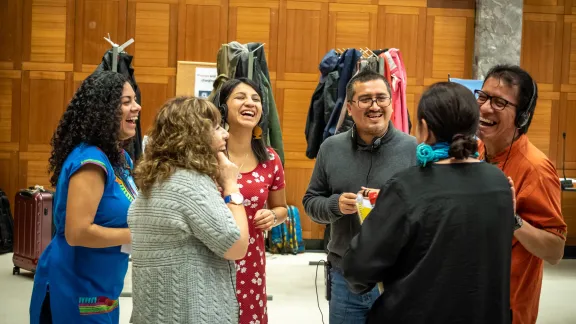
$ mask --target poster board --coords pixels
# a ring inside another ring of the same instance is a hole
[[[176,96],[180,96],[184,95],[189,96],[193,96],[207,98],[212,90],[214,81],[217,75],[217,67],[216,63],[205,62],[177,61],[176,88]]]

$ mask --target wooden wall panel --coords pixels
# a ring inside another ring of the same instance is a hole
[[[562,51],[561,40],[563,24],[562,15],[538,14],[532,14],[526,13],[523,18],[523,35],[522,40],[521,65],[528,69],[539,85],[540,91],[553,91],[554,85],[559,84],[561,70],[555,65],[555,57],[561,55]],[[560,44],[556,43],[560,39]]]
[[[211,62],[215,61],[215,54],[223,43],[226,43],[227,23],[227,1],[216,0],[214,1],[188,1],[179,9],[185,12],[180,14],[180,28],[181,32],[179,44],[184,50],[184,56],[178,58],[181,60],[199,62]]]
[[[21,152],[19,156],[19,167],[18,188],[26,188],[31,186],[40,185],[48,189],[54,189],[50,184],[50,176],[48,173],[48,165],[49,153],[27,153]]]
[[[566,137],[565,165],[566,169],[572,170],[576,170],[576,127],[573,125],[576,125],[576,93],[569,93],[564,96],[562,108],[560,115],[560,121],[557,144],[558,152],[558,159],[557,168],[562,168],[563,154],[563,150],[562,148],[564,140],[562,137],[562,133],[566,132]]]
[[[0,70],[0,150],[17,150],[17,147],[19,139],[19,126],[20,104],[20,93],[21,71],[6,71]]]
[[[23,82],[24,86],[22,94],[23,101],[22,101],[20,133],[20,151],[46,152],[50,151],[50,140],[68,101],[66,86],[66,72],[45,72],[31,71],[24,74]]]
[[[424,62],[426,43],[426,8],[385,6],[380,7],[378,26],[378,48],[396,48],[400,49],[408,77],[410,81],[415,84],[423,85],[424,73]]]
[[[21,52],[20,54],[22,38],[22,18],[21,20],[23,6],[21,0],[5,0],[0,2],[0,69],[20,69],[19,63],[21,62]]]
[[[276,68],[278,39],[278,16],[279,0],[263,0],[256,2],[241,0],[229,0],[228,41],[235,40],[241,43],[245,43],[256,42],[265,43],[265,50],[266,58],[269,70],[276,72]]]
[[[566,131],[566,173],[568,177],[576,177],[576,131],[574,131],[576,123],[576,32],[576,11],[573,6],[575,1],[555,0],[526,0],[524,8],[521,59],[521,65],[538,81],[539,97],[534,118],[528,134],[531,141],[548,156],[555,164],[561,176],[563,163],[563,142],[562,133]],[[576,233],[573,229],[576,225],[576,196],[572,193],[563,193],[562,207],[564,218],[568,226],[568,234],[567,245],[576,245]]]
[[[328,42],[329,48],[377,48],[378,5],[366,5],[360,6],[348,4],[330,4],[329,9]]]
[[[306,151],[306,140],[302,134],[304,135],[305,123],[302,123],[302,117],[307,115],[310,99],[312,97],[313,89],[283,89],[283,107],[284,107],[282,116],[283,124],[282,128],[284,143],[284,151],[289,152],[302,153]]]
[[[279,38],[285,40],[284,42],[279,42],[279,52],[278,79],[282,80],[307,81],[316,81],[318,77],[318,64],[321,59],[328,50],[326,40],[328,17],[328,4],[292,1],[288,1],[281,12],[279,27]]]
[[[156,83],[140,83],[139,87],[142,94],[142,100],[141,104],[142,108],[141,113],[141,126],[142,130],[147,130],[152,124],[154,120],[156,114],[159,109],[168,98],[170,98],[168,87],[168,83],[163,83],[160,82]]]
[[[13,81],[10,79],[0,79],[0,142],[8,143],[12,142],[12,109],[13,105],[12,101]]]
[[[102,58],[106,52],[112,47],[104,38],[109,36],[112,41],[122,44],[126,39],[126,0],[88,0],[86,1],[79,1],[76,10],[76,38],[75,57],[76,71],[88,70],[92,71],[96,65],[100,64]],[[82,69],[81,65],[90,65]]]
[[[73,0],[24,0],[24,55],[25,61],[36,62],[42,62],[63,63],[72,61],[74,29],[73,31],[75,3]]]
[[[428,9],[427,11],[427,23],[425,73],[425,84],[428,85],[440,81],[446,81],[449,73],[452,77],[461,78],[472,78],[472,63],[474,36],[474,11],[461,9]]]
[[[14,198],[17,191],[19,187],[17,183],[18,183],[19,166],[18,161],[18,152],[14,151],[10,152],[0,151],[0,187],[7,195],[10,201],[11,206],[14,206]]]
[[[167,67],[169,54],[170,12],[170,5],[165,3],[153,3],[144,2],[140,3],[136,3],[135,22],[135,45],[134,66],[159,67]]]
[[[545,97],[540,99],[539,99],[528,135],[531,142],[545,154],[549,156],[550,150],[550,139],[552,116],[553,105],[558,105],[560,100],[551,100]]]

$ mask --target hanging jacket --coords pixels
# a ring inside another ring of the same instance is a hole
[[[383,54],[390,69],[391,78],[392,96],[392,103],[394,110],[392,117],[392,120],[396,128],[406,133],[409,133],[407,106],[406,97],[406,73],[399,50],[394,48]]]
[[[121,51],[118,56],[117,72],[123,75],[130,83],[136,95],[136,102],[141,106],[141,94],[137,83],[134,76],[134,69],[132,65],[133,56]],[[129,154],[132,160],[135,162],[139,159],[142,154],[142,135],[140,111],[136,123],[136,134],[134,138],[128,142],[124,148]],[[113,52],[109,49],[104,55],[100,64],[96,69],[96,71],[112,71]]]
[[[325,127],[329,120],[333,108],[336,102],[338,94],[338,87],[339,73],[337,67],[339,56],[334,50],[330,50],[323,58],[319,64],[320,78],[319,82],[312,96],[308,111],[305,129],[305,136],[307,143],[306,156],[310,159],[316,158],[318,151],[323,140],[323,134]]]
[[[218,51],[217,56],[217,76],[213,84],[213,90],[207,99],[216,104],[219,104],[219,91],[222,85],[236,74],[236,67],[241,53],[247,51],[246,47],[238,42],[234,41],[227,44],[223,44]]]
[[[265,118],[268,125],[266,136],[266,143],[274,149],[278,155],[283,165],[285,161],[284,150],[283,142],[282,137],[281,127],[277,110],[271,86],[268,79],[265,76],[263,72],[259,72],[261,79],[261,86],[264,98],[263,102],[266,102],[268,107],[268,115],[262,117]]]
[[[338,99],[330,116],[330,118],[324,130],[323,136],[323,140],[335,134],[336,132],[336,128],[340,113],[344,104],[344,100],[346,95],[346,87],[356,69],[356,63],[363,55],[356,49],[347,49],[340,58],[338,62],[339,79],[338,86]]]

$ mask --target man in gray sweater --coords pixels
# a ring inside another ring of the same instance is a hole
[[[352,238],[358,233],[361,226],[357,215],[356,200],[357,193],[364,187],[380,189],[395,173],[415,164],[416,142],[415,138],[396,129],[390,121],[393,112],[390,85],[382,75],[365,69],[351,79],[347,87],[347,111],[355,123],[354,127],[346,132],[330,137],[323,142],[318,153],[314,169],[303,203],[306,212],[313,221],[322,224],[331,224],[331,237],[328,247],[328,260],[331,266],[330,273],[330,323],[364,323],[366,315],[379,295],[378,288],[364,295],[357,295],[350,291],[340,269],[340,262]]]

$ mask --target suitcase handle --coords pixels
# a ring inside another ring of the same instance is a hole
[[[24,189],[19,191],[19,194],[29,197],[33,197],[33,193],[34,194],[38,192],[45,192],[52,193],[51,191],[45,190],[43,186],[37,185],[36,185],[32,187],[27,188],[29,189]]]

